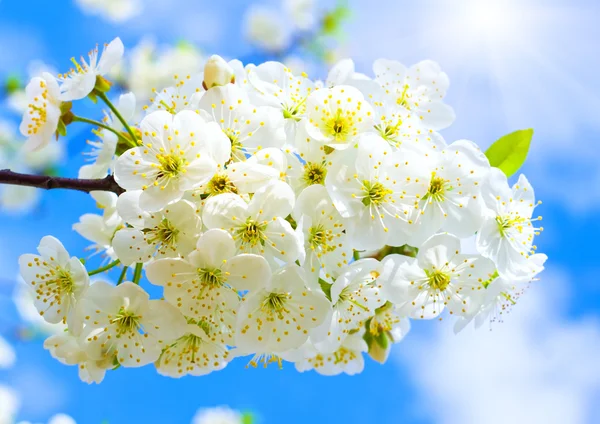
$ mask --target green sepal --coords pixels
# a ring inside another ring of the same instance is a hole
[[[93,92],[95,91],[93,91],[89,93],[87,97],[95,104],[97,104],[98,100],[97,94]]]
[[[110,90],[112,86],[112,82],[100,75],[97,75],[96,80],[95,86],[94,87],[94,91],[102,93],[107,93],[105,92],[111,91]]]
[[[67,129],[65,124],[61,118],[58,123],[57,130],[56,129],[57,139],[59,135],[65,137],[67,134]]]
[[[517,172],[526,160],[529,150],[531,141],[534,133],[534,129],[526,129],[513,132],[502,137],[492,144],[487,150],[485,154],[489,161],[491,166],[496,167],[503,171],[506,176],[510,177]]]
[[[330,302],[331,300],[331,290],[332,284],[327,283],[327,282],[320,278],[319,279],[319,284],[326,297]]]

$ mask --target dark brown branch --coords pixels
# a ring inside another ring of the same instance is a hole
[[[88,193],[92,191],[107,191],[119,194],[125,191],[117,184],[112,175],[101,179],[81,179],[57,177],[46,176],[16,173],[6,169],[0,171],[0,184],[6,184],[33,187],[44,189],[65,189],[81,191]]]

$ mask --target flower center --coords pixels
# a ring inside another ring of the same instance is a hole
[[[451,281],[451,276],[448,274],[441,271],[436,271],[428,273],[430,287],[431,287],[439,291],[444,291],[449,285]]]
[[[300,121],[306,110],[306,105],[305,103],[307,98],[304,97],[297,100],[293,98],[291,105],[283,104],[283,115],[285,119],[292,119],[296,121]]]
[[[266,223],[259,223],[249,218],[236,232],[235,237],[241,239],[242,243],[249,245],[253,247],[262,242],[264,238],[264,233],[263,233],[266,228]]]
[[[496,221],[498,225],[500,234],[504,237],[506,235],[507,231],[513,228],[522,233],[524,228],[524,224],[526,224],[529,220],[523,217],[517,215],[515,216],[497,216]]]
[[[313,250],[321,249],[322,251],[327,252],[335,250],[335,245],[329,245],[333,239],[332,231],[326,229],[323,225],[320,225],[309,228],[309,244]]]
[[[74,282],[72,277],[70,273],[62,268],[58,268],[56,272],[52,270],[50,272],[53,278],[47,282],[47,285],[56,287],[56,291],[61,295],[66,294],[72,294],[74,290]]]
[[[389,195],[393,193],[393,191],[387,188],[379,182],[373,182],[366,180],[363,183],[363,191],[365,195],[362,200],[362,203],[366,206],[372,206],[370,205],[378,206],[383,203],[386,203]]]
[[[270,293],[263,301],[261,307],[261,311],[270,314],[274,313],[280,315],[284,312],[286,312],[285,306],[289,296],[287,293]]]
[[[318,163],[307,162],[304,167],[304,174],[302,178],[307,185],[324,184],[326,175],[327,175],[327,170],[324,164]]]
[[[223,282],[223,277],[221,269],[212,269],[202,268],[198,270],[198,275],[202,283],[211,287],[217,287],[221,286]]]
[[[342,363],[346,364],[353,360],[357,358],[357,356],[355,352],[348,349],[344,347],[340,347],[333,355],[334,355],[334,364],[337,364]]]
[[[158,225],[158,226],[152,229],[147,229],[143,231],[146,233],[148,244],[157,244],[159,243],[165,246],[173,248],[175,247],[179,233],[179,230],[173,226],[173,225],[168,219],[164,218]]]
[[[238,192],[237,188],[229,178],[227,174],[223,173],[219,173],[214,175],[207,185],[207,191],[210,196],[212,196],[224,193],[232,193],[237,194]]]
[[[225,134],[229,139],[231,144],[232,152],[238,151],[242,150],[242,145],[240,141],[239,140],[240,131],[236,129],[228,127],[229,128],[224,128],[223,131]]]
[[[379,133],[383,139],[384,139],[394,146],[398,146],[400,143],[395,140],[398,136],[403,122],[399,117],[394,125],[392,120],[385,121],[381,124],[375,126],[375,128]]]
[[[440,177],[433,176],[430,182],[428,192],[424,195],[424,200],[431,199],[437,202],[443,201],[445,197],[445,194],[448,188],[446,186],[446,180]]]
[[[351,114],[349,113],[344,114],[344,113],[341,109],[337,109],[336,113],[326,121],[325,126],[328,133],[338,142],[342,141],[346,141],[350,134],[356,135],[356,131],[353,119]]]
[[[157,179],[164,177],[168,179],[174,178],[185,172],[186,163],[185,159],[178,155],[172,154],[158,154],[157,158],[159,162],[159,171],[157,177]]]
[[[133,312],[127,311],[122,307],[121,307],[118,313],[111,323],[117,325],[117,332],[121,334],[137,331],[139,327],[141,317],[134,314]]]

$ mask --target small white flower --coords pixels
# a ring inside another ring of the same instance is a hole
[[[289,68],[278,62],[266,62],[257,66],[249,66],[247,79],[251,88],[249,94],[253,104],[273,107],[282,113],[285,120],[285,133],[288,141],[294,140],[297,124],[305,115],[307,97],[316,89],[314,83],[305,76],[295,76]]]
[[[482,223],[482,201],[480,197],[481,188],[490,169],[488,160],[478,147],[472,142],[465,140],[461,140],[453,143],[440,152],[431,152],[423,157],[423,167],[431,172],[430,178],[421,180],[423,194],[419,196],[415,204],[412,219],[416,224],[412,230],[409,245],[418,246],[440,230],[461,237],[467,237],[473,235],[480,227]]]
[[[52,236],[45,236],[41,241],[37,249],[40,255],[24,254],[19,259],[20,272],[25,282],[36,292],[35,305],[40,314],[48,322],[55,324],[60,322],[67,323],[70,331],[77,333],[81,328],[81,318],[78,312],[78,304],[89,285],[89,277],[85,268],[78,258],[70,257],[61,242]]]
[[[374,124],[372,107],[364,98],[361,92],[352,86],[337,86],[332,88],[317,90],[309,96],[306,102],[306,130],[308,135],[316,141],[338,149],[344,149],[355,145],[360,135],[373,129]]]
[[[21,134],[28,138],[24,148],[32,151],[40,149],[50,143],[57,130],[61,114],[60,105],[61,107],[60,92],[56,79],[48,73],[44,72],[41,77],[35,77],[29,83],[26,88],[26,94],[28,105],[24,113],[20,128]]]
[[[543,228],[537,228],[533,226],[533,222],[542,220],[541,216],[533,218],[533,211],[538,204],[535,200],[534,190],[524,175],[520,175],[518,181],[511,189],[508,185],[507,178],[503,172],[496,168],[491,168],[488,179],[482,187],[482,196],[488,210],[482,226],[477,235],[477,249],[482,255],[491,259],[495,262],[499,274],[509,279],[519,276],[520,270],[528,257],[534,253],[536,248],[533,244],[534,235],[539,235]]]
[[[164,111],[158,111],[145,116],[140,125],[144,145],[129,150],[118,158],[115,169],[115,179],[125,190],[143,190],[139,200],[142,209],[151,212],[157,211],[181,199],[185,191],[196,188],[209,181],[213,176],[230,158],[231,146],[229,141],[217,124],[206,122],[193,111],[182,111],[174,116]]]
[[[222,369],[227,365],[229,357],[229,352],[224,342],[217,340],[215,336],[210,337],[202,325],[194,324],[187,324],[187,333],[164,349],[156,365],[158,373],[162,375],[178,378],[187,375],[202,376]]]
[[[209,58],[204,67],[204,77],[203,86],[205,90],[218,86],[223,86],[235,83],[235,73],[232,67],[221,57],[217,55],[214,55]]]
[[[281,352],[302,346],[308,339],[311,330],[321,325],[331,311],[331,306],[322,291],[318,290],[312,291],[307,286],[303,270],[296,265],[289,265],[276,272],[266,283],[266,287],[256,291],[252,291],[245,297],[238,314],[238,320],[236,332],[236,346],[245,351],[260,352]]]
[[[79,178],[104,178],[114,166],[114,158],[119,139],[117,135],[112,132],[105,130],[93,132],[101,139],[98,141],[92,141],[88,140],[87,143],[92,147],[92,151],[83,154],[92,157],[86,160],[92,160],[94,163],[83,165],[79,171]],[[127,93],[119,97],[116,107],[127,122],[131,122],[136,112],[136,99],[134,93]],[[117,131],[123,131],[123,124],[111,113],[105,113],[104,123]]]
[[[258,5],[253,5],[246,13],[244,26],[246,37],[252,43],[271,52],[279,52],[285,49],[292,41],[292,28],[286,23],[283,15],[276,10]]]
[[[213,88],[207,91],[202,97],[198,104],[199,109],[203,111],[202,116],[206,117],[208,121],[213,121],[218,124],[231,143],[232,156],[234,160],[241,161],[245,160],[247,154],[252,154],[259,150],[269,147],[282,147],[285,141],[285,134],[283,130],[283,118],[273,107],[259,107],[251,104],[246,92],[238,86],[231,84],[227,85]]]
[[[304,190],[298,197],[292,214],[297,224],[297,232],[301,233],[304,243],[304,249],[306,253],[303,264],[310,282],[316,285],[321,269],[328,278],[337,276],[342,268],[352,260],[352,249],[346,239],[345,228],[342,217],[335,208],[324,185],[312,185]]]
[[[105,376],[106,371],[114,367],[114,358],[110,356],[99,360],[91,359],[85,350],[80,345],[77,338],[67,333],[61,333],[49,337],[44,342],[44,348],[50,352],[51,356],[66,365],[77,365],[80,379],[89,384],[94,383],[98,384],[102,382]]]
[[[352,248],[359,250],[371,250],[378,249],[386,245],[400,246],[408,242],[414,222],[411,217],[415,202],[423,191],[420,181],[429,177],[430,173],[423,165],[422,158],[411,152],[398,151],[392,152],[392,148],[376,134],[367,134],[361,138],[358,149],[352,148],[342,152],[336,152],[336,157],[331,158],[333,164],[328,170],[325,184],[334,204],[342,216],[347,219],[347,232]]]
[[[350,375],[354,375],[362,372],[364,368],[364,360],[363,353],[368,351],[368,345],[363,339],[362,332],[357,332],[346,337],[338,348],[333,352],[322,353],[313,347],[306,348],[306,357],[295,362],[296,371],[303,372],[314,369],[317,373],[327,376],[332,376],[344,373]]]
[[[432,237],[422,245],[416,258],[395,254],[385,257],[382,262],[383,270],[380,280],[383,287],[382,293],[386,299],[397,305],[397,311],[404,316],[421,319],[429,319],[437,317],[446,307],[452,315],[468,315],[479,307],[479,299],[484,289],[483,283],[491,278],[494,271],[494,264],[490,260],[478,255],[466,255],[460,253],[460,240],[456,237],[445,234],[441,234]]]
[[[308,30],[312,28],[316,21],[315,4],[314,0],[284,0],[284,7],[291,19],[295,27],[301,30]]]
[[[15,364],[16,356],[13,347],[0,335],[0,369],[6,369],[11,367]]]
[[[176,74],[173,78],[168,87],[161,90],[152,89],[153,94],[150,99],[151,105],[143,108],[147,114],[151,113],[158,110],[164,110],[174,115],[184,110],[192,110],[196,111],[198,107],[198,102],[204,92],[202,85],[202,74],[196,74],[192,75],[188,74],[183,78]]]
[[[198,240],[197,248],[185,259],[163,259],[155,261],[147,267],[147,275],[150,282],[164,287],[164,298],[175,306],[185,315],[210,324],[219,328],[218,332],[229,339],[233,333],[240,297],[238,292],[242,290],[255,290],[263,287],[271,273],[268,264],[263,257],[251,254],[236,255],[236,247],[231,235],[222,230],[214,229],[206,232]]]
[[[278,181],[263,187],[254,194],[250,203],[246,203],[240,196],[227,193],[212,197],[207,201],[203,213],[203,222],[207,228],[220,228],[226,230],[233,236],[238,250],[244,253],[255,253],[265,256],[269,261],[274,257],[287,262],[293,262],[299,258],[303,247],[292,227],[285,219],[291,212],[294,206],[295,196],[288,184]]]
[[[374,62],[373,68],[376,79],[393,101],[410,111],[428,128],[435,130],[441,130],[451,125],[455,117],[453,109],[441,101],[446,94],[449,84],[448,76],[442,71],[437,63],[427,60],[418,63],[407,70],[405,66],[398,62],[384,59],[380,59]]]
[[[100,281],[91,285],[82,303],[82,310],[86,326],[81,338],[82,346],[90,358],[99,361],[115,356],[117,362],[123,367],[140,367],[156,361],[160,356],[162,348],[185,334],[186,328],[186,320],[176,308],[163,300],[149,300],[149,295],[136,284],[128,282],[115,286]]]
[[[106,75],[122,58],[124,51],[124,45],[118,37],[105,46],[100,58],[97,57],[99,52],[97,47],[88,54],[89,58],[89,64],[82,56],[79,63],[72,59],[75,69],[71,69],[69,72],[59,76],[59,79],[62,83],[60,87],[61,96],[61,100],[66,101],[78,100],[84,98],[92,92],[96,84],[97,77]]]
[[[321,352],[335,352],[352,331],[360,329],[368,318],[374,315],[376,309],[386,302],[381,294],[381,284],[378,280],[382,270],[382,266],[376,259],[362,259],[352,263],[343,269],[341,274],[330,288],[332,308],[332,315],[319,329],[314,332],[312,339],[317,349]]]
[[[544,270],[544,264],[547,260],[547,256],[543,254],[535,254],[528,257],[519,272],[518,276],[507,279],[499,276],[485,282],[486,289],[480,298],[480,308],[476,310],[468,316],[462,317],[455,323],[454,330],[457,333],[466,327],[470,322],[474,321],[475,328],[480,328],[486,321],[490,325],[495,322],[503,322],[504,317],[513,307],[537,275]]]
[[[135,263],[146,263],[155,258],[186,256],[194,249],[198,235],[201,233],[202,225],[198,211],[192,203],[185,200],[181,200],[168,206],[160,212],[143,212],[139,205],[141,193],[140,191],[125,192],[120,196],[117,205],[120,214],[130,227],[120,229],[114,235],[112,245],[117,256],[125,266]]]
[[[20,402],[16,392],[11,389],[7,386],[0,384],[0,404],[2,407],[0,410],[0,423],[5,424],[11,424],[16,417],[19,408]]]
[[[78,223],[73,224],[72,228],[83,237],[95,244],[89,247],[97,252],[102,252],[111,259],[115,261],[116,257],[112,244],[116,232],[123,227],[124,222],[116,212],[117,196],[115,193],[105,192],[91,192],[92,197],[96,200],[98,207],[103,210],[103,215],[91,214],[85,214],[81,216]]]

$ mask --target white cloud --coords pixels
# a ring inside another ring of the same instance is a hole
[[[566,290],[570,282],[563,274],[546,272],[542,281],[537,283],[506,318],[504,323],[495,325],[492,331],[467,329],[456,337],[452,332],[451,325],[442,325],[431,335],[406,341],[398,359],[405,365],[414,383],[419,400],[417,407],[438,424],[494,424],[498,423],[525,424],[537,423],[552,424],[583,424],[600,422],[600,406],[596,404],[600,393],[600,363],[597,359],[600,348],[600,324],[598,320],[586,319],[570,320],[565,317],[564,310],[569,296]]]
[[[16,360],[16,355],[12,346],[0,335],[0,369],[9,368],[13,366]]]
[[[0,384],[0,424],[8,424],[12,423],[15,416],[19,407],[19,400],[15,392],[10,388],[6,386]]]
[[[21,412],[28,417],[36,419],[62,409],[66,400],[66,390],[64,384],[54,375],[49,374],[45,369],[36,366],[29,365],[20,367],[17,371],[10,374],[7,381],[16,394],[17,393],[21,400]]]

